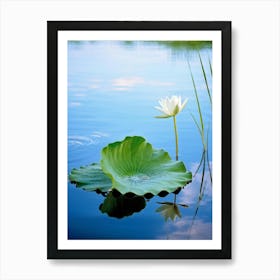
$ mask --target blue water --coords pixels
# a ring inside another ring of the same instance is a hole
[[[158,119],[153,117],[162,114],[153,107],[158,105],[158,100],[163,97],[174,95],[181,95],[183,100],[188,97],[187,107],[177,115],[177,120],[179,139],[179,157],[190,171],[194,172],[200,161],[202,150],[201,139],[197,128],[191,116],[191,113],[199,120],[194,91],[187,63],[187,58],[190,63],[198,91],[204,122],[208,132],[208,150],[210,165],[212,160],[212,116],[210,103],[197,53],[197,51],[176,49],[163,44],[147,42],[136,42],[101,41],[97,42],[69,42],[68,47],[68,170],[100,161],[102,148],[112,142],[123,140],[127,136],[142,136],[156,148],[164,148],[175,160],[175,141],[172,118],[166,119]],[[68,239],[212,239],[212,188],[208,169],[205,170],[204,193],[202,200],[198,203],[202,171],[202,167],[193,181],[176,196],[176,203],[187,204],[188,208],[178,205],[181,216],[165,221],[163,216],[155,210],[162,206],[159,202],[173,202],[175,194],[170,194],[165,197],[154,197],[149,200],[145,199],[146,207],[142,210],[124,218],[109,217],[106,213],[101,213],[99,207],[104,201],[105,197],[95,192],[89,192],[79,189],[69,182],[68,187]],[[211,60],[211,48],[200,49],[210,89],[211,87],[211,76],[209,64]]]

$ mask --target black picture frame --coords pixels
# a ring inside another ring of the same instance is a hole
[[[47,101],[48,125],[47,123],[48,158],[47,169],[48,167],[47,212],[47,258],[52,259],[231,259],[231,21],[188,21],[184,22],[174,21],[120,21],[116,22],[112,21],[47,21],[47,85],[48,97]],[[206,249],[190,250],[167,249],[159,250],[118,250],[108,250],[58,249],[58,31],[86,31],[95,30],[103,31],[126,30],[144,31],[155,30],[166,30],[170,31],[183,30],[192,30],[196,31],[205,30],[216,30],[221,32],[221,66],[222,72],[221,81],[222,102],[221,113],[222,119],[220,124],[222,133],[221,146],[221,182],[222,186],[221,197],[221,250]]]

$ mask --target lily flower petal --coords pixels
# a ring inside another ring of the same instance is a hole
[[[157,106],[154,108],[156,109],[163,113],[167,115],[169,115],[168,111],[167,113],[166,110],[163,109]]]
[[[188,99],[187,97],[181,106],[181,110],[180,110],[181,112],[182,108],[183,110],[186,105],[188,101]]]
[[[155,108],[165,114],[162,116],[160,116],[158,117],[165,118],[171,117],[176,115],[183,110],[188,100],[189,99],[185,99],[185,100],[182,104],[182,100],[181,96],[172,95],[174,96],[162,98],[158,101],[160,106],[161,107],[157,106]]]

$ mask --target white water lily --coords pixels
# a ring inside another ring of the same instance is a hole
[[[163,98],[159,100],[159,103],[161,107],[157,106],[155,108],[163,113],[165,115],[157,116],[155,117],[157,118],[167,118],[176,116],[177,114],[183,110],[188,100],[189,99],[185,99],[185,100],[182,104],[181,96],[177,96],[173,95],[173,96],[169,98],[170,97]]]
[[[173,117],[174,127],[175,136],[176,154],[176,160],[178,160],[178,135],[176,121],[176,115],[183,110],[188,100],[187,98],[182,104],[181,96],[177,96],[173,95],[171,98],[167,97],[159,100],[159,105],[160,103],[161,107],[157,106],[155,108],[162,112],[165,115],[160,116],[156,116],[156,118],[168,118]]]

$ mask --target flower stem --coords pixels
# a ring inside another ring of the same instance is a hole
[[[178,195],[174,194],[174,198],[173,205],[177,204],[176,203],[176,196]]]
[[[178,135],[176,121],[176,116],[173,116],[174,126],[175,137],[176,149],[176,160],[178,160]]]

